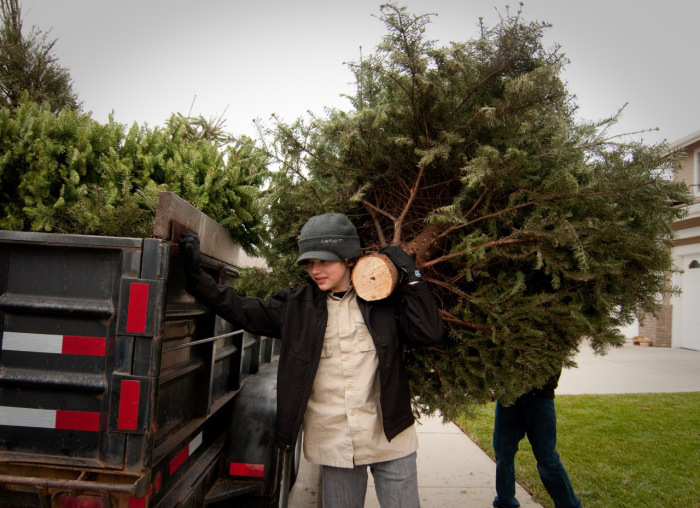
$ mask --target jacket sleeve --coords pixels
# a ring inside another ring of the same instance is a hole
[[[426,282],[422,281],[417,283],[404,285],[401,289],[401,296],[402,300],[398,318],[400,328],[404,341],[410,346],[428,346],[437,344],[442,341],[444,332],[442,319],[434,298],[430,292]]]
[[[197,285],[188,290],[196,299],[218,315],[235,326],[257,335],[262,335],[274,338],[280,338],[281,318],[284,303],[284,298],[281,293],[267,300],[240,296],[234,289],[228,286],[217,284],[209,274],[203,273]]]

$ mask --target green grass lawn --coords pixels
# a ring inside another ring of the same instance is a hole
[[[691,393],[603,395],[557,395],[555,401],[557,412],[557,449],[567,469],[575,491],[582,501],[584,508],[642,507],[647,508],[700,508],[700,392]],[[516,480],[545,507],[554,506],[539,479],[531,448],[526,438],[520,444],[520,450],[516,456]],[[487,453],[493,457],[491,441],[494,418],[494,403],[477,408],[472,417],[465,416],[455,423]]]

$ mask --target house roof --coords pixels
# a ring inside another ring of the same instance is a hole
[[[677,149],[681,149],[699,141],[700,141],[700,129],[674,142],[669,144],[668,151],[669,153]]]

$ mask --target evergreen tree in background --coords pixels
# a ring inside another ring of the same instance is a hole
[[[521,12],[506,11],[494,28],[483,24],[478,38],[441,48],[424,36],[431,15],[413,15],[395,5],[383,5],[380,17],[388,31],[375,53],[351,64],[357,84],[350,111],[328,110],[325,115],[275,125],[261,140],[279,167],[267,192],[270,239],[265,246],[280,285],[294,281],[295,239],[301,225],[312,214],[334,211],[348,214],[358,228],[366,253],[387,245],[399,245],[417,255],[417,262],[440,304],[449,335],[443,347],[406,352],[418,411],[440,410],[447,418],[473,403],[501,397],[506,403],[547,379],[563,363],[568,366],[583,340],[600,352],[625,341],[618,328],[632,322],[636,316],[657,310],[657,296],[667,289],[665,274],[671,268],[672,222],[680,217],[690,197],[687,187],[670,179],[678,161],[664,156],[665,146],[606,137],[617,117],[591,123],[577,121],[575,100],[560,76],[567,61],[558,47],[547,49],[541,44],[546,23],[523,21]]]
[[[68,70],[60,66],[52,53],[56,41],[47,41],[47,35],[35,28],[27,35],[23,34],[23,25],[21,17],[21,10],[18,0],[0,0],[0,108],[12,108],[18,106],[25,95],[29,100],[39,103],[48,103],[52,112],[57,112],[65,107],[80,108],[77,96],[72,89],[72,81]]]

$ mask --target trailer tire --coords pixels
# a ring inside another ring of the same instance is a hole
[[[241,505],[250,508],[287,508],[290,492],[297,479],[300,465],[302,448],[302,435],[300,434],[294,447],[290,452],[292,454],[290,458],[290,482],[288,486],[285,485],[285,476],[282,472],[279,476],[279,480],[273,494],[265,496],[246,496],[239,499]],[[280,468],[284,468],[284,453],[280,450],[278,454]]]
[[[283,475],[285,453],[277,447],[275,442],[276,428],[276,402],[277,398],[276,379],[278,361],[274,361],[259,370],[256,374],[246,381],[234,404],[229,430],[229,438],[225,460],[226,464],[231,463],[257,464],[263,466],[264,476],[260,478],[249,478],[248,481],[261,481],[261,490],[259,495],[247,495],[238,499],[240,506],[255,508],[267,508],[280,506],[280,499],[285,506],[292,486],[297,479],[301,457],[302,443],[302,434],[300,433],[294,446],[288,453],[289,470]]]
[[[290,490],[294,485],[296,481],[298,474],[300,466],[302,450],[302,446],[303,438],[302,433],[300,432],[293,450],[294,455],[293,457]]]

